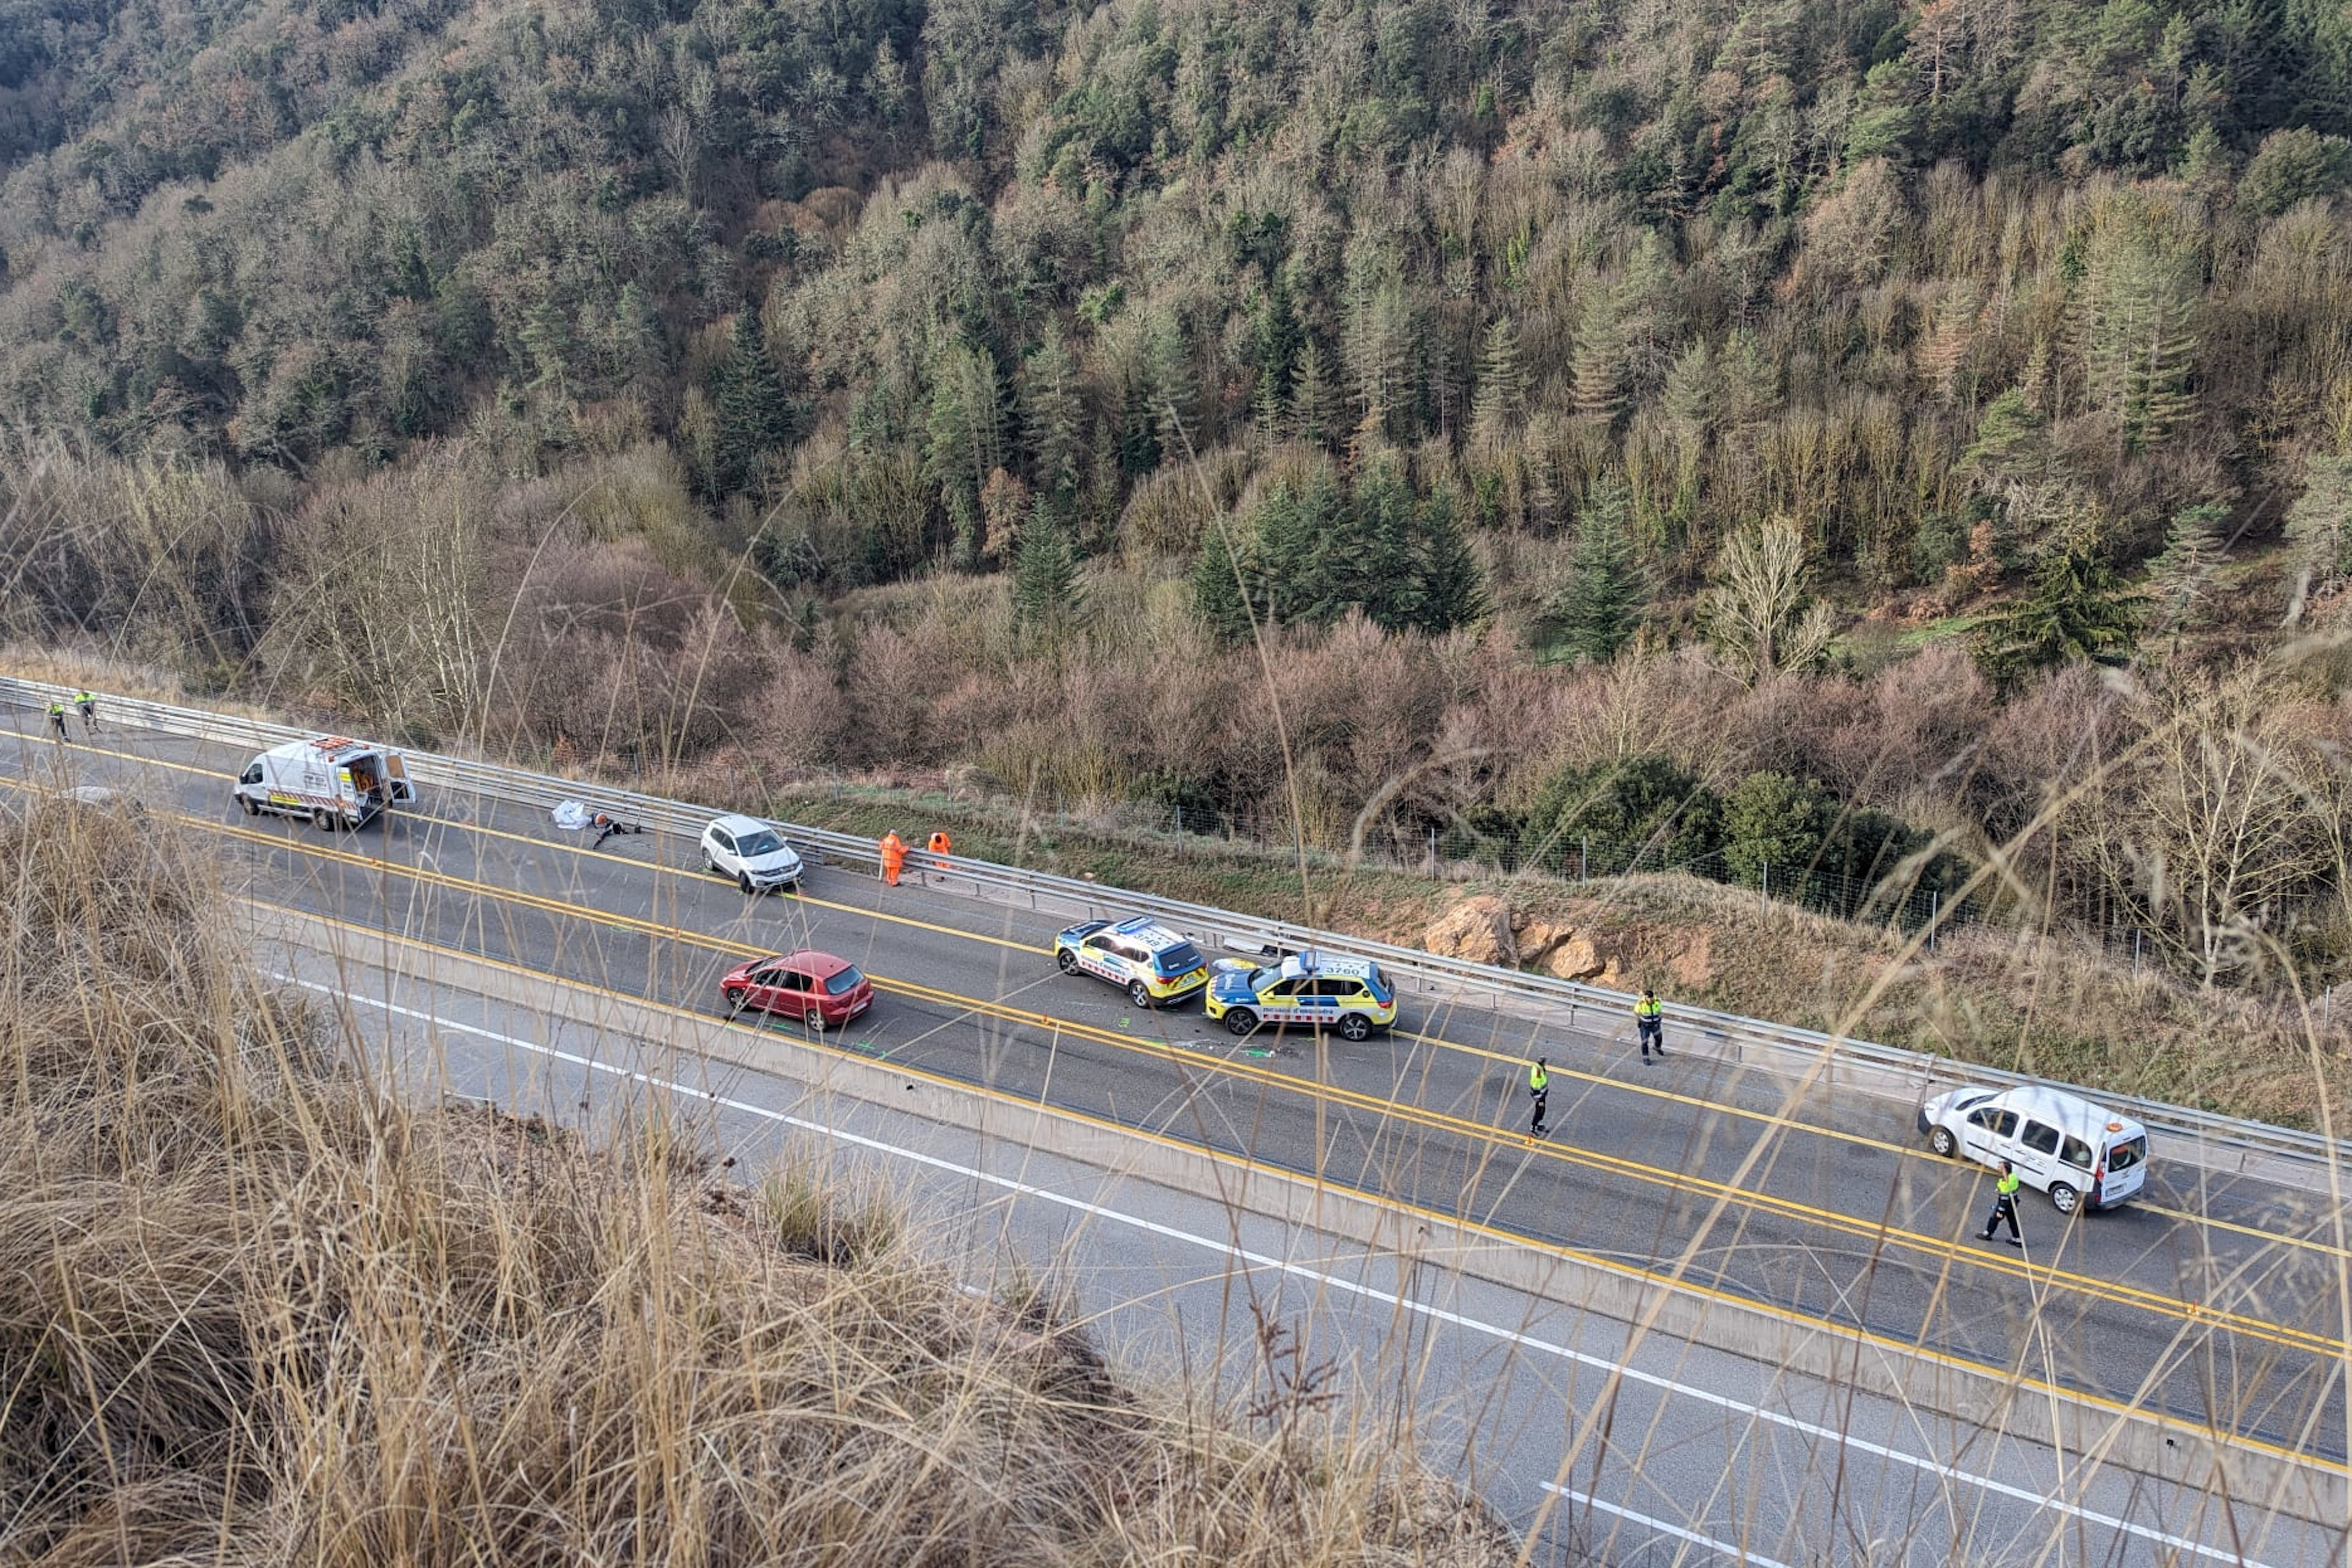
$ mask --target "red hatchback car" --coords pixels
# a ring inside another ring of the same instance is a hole
[[[784,955],[749,961],[730,971],[721,980],[721,995],[730,1014],[751,1010],[799,1018],[814,1031],[843,1025],[865,1012],[872,1003],[872,984],[855,965],[841,958],[816,951],[803,951]]]

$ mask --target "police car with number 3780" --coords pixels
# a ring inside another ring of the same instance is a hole
[[[1263,1025],[1298,1026],[1334,1031],[1351,1042],[1367,1038],[1373,1029],[1389,1027],[1398,1016],[1394,988],[1375,963],[1363,959],[1307,951],[1286,957],[1277,964],[1253,967],[1222,963],[1204,1004],[1209,1019],[1223,1021],[1230,1033],[1246,1037]]]
[[[1055,959],[1063,973],[1087,973],[1123,987],[1136,1006],[1148,1007],[1186,997],[1208,984],[1207,960],[1192,941],[1146,917],[1137,917],[1118,922],[1091,921],[1065,929],[1055,939]]]

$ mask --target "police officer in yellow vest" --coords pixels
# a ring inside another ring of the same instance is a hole
[[[1533,1107],[1531,1125],[1528,1135],[1530,1141],[1545,1136],[1549,1083],[1548,1065],[1546,1058],[1538,1058],[1529,1070],[1528,1084]]]
[[[67,730],[67,707],[62,700],[53,700],[47,709],[54,738],[58,743],[69,743]]]
[[[95,709],[96,696],[86,689],[79,689],[73,701],[81,718],[87,733],[95,735],[98,726]]]
[[[1666,1056],[1663,1044],[1662,1023],[1662,1005],[1653,988],[1645,986],[1634,1005],[1633,1009],[1643,1060],[1649,1061],[1653,1048],[1661,1060]]]
[[[1997,1182],[1994,1207],[1979,1239],[1989,1242],[1993,1239],[1998,1226],[2005,1221],[2009,1228],[2008,1242],[2012,1246],[2021,1247],[2021,1236],[2016,1214],[2016,1195],[2021,1186],[2021,1179],[2015,1173],[2011,1163],[2005,1160],[2001,1165],[2001,1174]]]

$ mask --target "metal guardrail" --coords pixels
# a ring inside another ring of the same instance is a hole
[[[940,857],[912,848],[908,864],[925,874],[971,884],[976,893],[1084,918],[1137,911],[1152,915],[1204,946],[1313,948],[1374,960],[1407,990],[1423,997],[1455,1002],[1475,999],[1535,1020],[1564,1016],[1570,1029],[1583,1014],[1629,1021],[1631,996],[1587,984],[1475,963],[1412,949],[959,856]],[[1899,1047],[1842,1037],[1680,1004],[1666,1005],[1666,1021],[1738,1057],[1787,1058],[1782,1070],[1821,1070],[1832,1085],[1919,1099],[1941,1087],[1972,1084],[2011,1086],[2045,1080]],[[687,803],[466,758],[403,749],[410,774],[420,785],[551,809],[562,799],[582,799],[652,829],[697,839],[714,812]],[[2241,1169],[2260,1159],[2325,1164],[2347,1153],[2345,1143],[2313,1133],[2142,1099],[2086,1091],[2089,1097],[2159,1131],[2235,1158]],[[128,723],[201,740],[265,748],[319,731],[138,700],[102,695],[100,723]],[[779,821],[773,825],[828,863],[877,866],[879,850],[873,839]],[[0,704],[40,711],[68,689],[0,676]]]

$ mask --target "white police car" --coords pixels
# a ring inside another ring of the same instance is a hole
[[[1183,998],[1206,986],[1209,973],[1205,958],[1192,941],[1144,916],[1116,922],[1101,921],[1085,921],[1062,931],[1055,939],[1055,960],[1063,973],[1087,973],[1123,987],[1136,1006],[1149,1007]]]
[[[1374,1029],[1391,1026],[1398,1015],[1394,988],[1375,963],[1363,959],[1308,951],[1284,957],[1278,963],[1254,967],[1223,967],[1210,986],[1204,1007],[1211,1020],[1222,1020],[1231,1034],[1246,1037],[1265,1024],[1328,1029],[1352,1042],[1367,1038]]]

